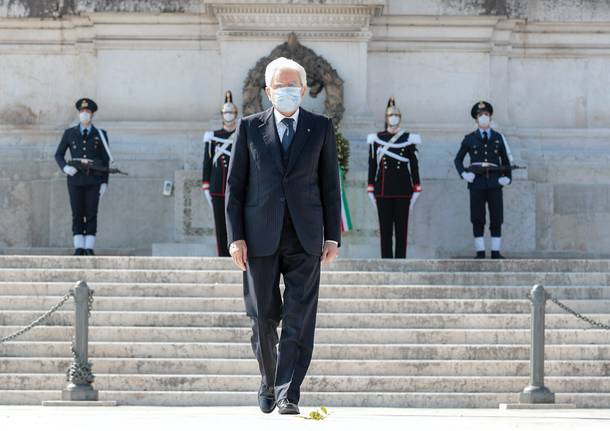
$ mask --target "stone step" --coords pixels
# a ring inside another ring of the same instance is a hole
[[[74,258],[73,253],[75,248],[69,247],[4,247],[0,249],[0,257],[5,258],[25,258],[25,260],[31,260],[38,257],[45,258],[50,257],[54,257],[62,259],[67,259]],[[150,254],[150,249],[112,248],[96,248],[96,257],[104,256],[113,258],[131,256],[146,256]]]
[[[541,272],[508,272],[502,273],[482,272],[406,272],[338,271],[326,271],[321,273],[321,284],[361,285],[366,284],[406,284],[493,285],[515,285],[530,286],[536,284],[564,286],[569,285],[610,285],[610,273],[598,272],[581,272],[563,273]],[[114,270],[110,269],[100,270],[38,269],[39,268],[17,269],[10,269],[0,269],[0,281],[73,282],[84,279],[88,282],[161,283],[239,283],[244,279],[240,270]]]
[[[529,382],[530,302],[524,297],[534,284],[540,283],[569,306],[597,320],[610,323],[610,260],[510,260],[502,261],[341,259],[323,269],[320,296],[317,338],[314,359],[304,386],[303,405],[357,406],[494,407],[501,402],[516,402],[518,392]],[[244,315],[242,275],[227,258],[193,258],[18,256],[0,256],[0,336],[14,332],[46,311],[81,278],[97,291],[90,331],[90,357],[102,398],[137,405],[254,405],[260,375],[249,344],[249,319]],[[547,307],[546,384],[557,393],[557,399],[587,407],[610,406],[610,331],[595,330],[549,303]],[[65,370],[71,361],[70,342],[72,334],[72,300],[43,326],[35,329],[18,340],[0,346],[0,403],[29,404],[60,397],[59,390],[65,386]]]
[[[314,359],[309,370],[309,375],[335,375],[358,376],[364,375],[391,376],[529,376],[529,360],[364,360],[330,360]],[[200,359],[148,358],[90,358],[95,373],[116,374],[124,373],[131,374],[243,374],[260,376],[257,363],[254,358],[244,359],[216,359],[204,358]],[[38,358],[28,357],[4,357],[0,362],[0,373],[64,373],[71,362],[71,358],[43,357]],[[562,377],[569,376],[585,376],[594,377],[610,375],[610,360],[546,360],[545,365],[545,375]]]
[[[399,299],[524,299],[532,286],[442,285],[341,285],[323,284],[320,288],[320,298],[376,298]],[[89,286],[94,289],[96,297],[157,297],[161,298],[180,297],[184,298],[199,297],[242,297],[243,288],[242,283],[102,283],[90,282]],[[76,284],[72,282],[29,282],[0,282],[0,296],[62,296]],[[550,293],[561,299],[591,299],[610,300],[610,286],[581,286],[577,285],[565,286],[552,286],[544,286]]]
[[[529,299],[515,300],[482,300],[470,299],[466,300],[454,299],[441,300],[403,299],[342,299],[334,298],[330,299],[320,298],[318,308],[319,312],[332,313],[493,313],[531,313],[531,308]],[[93,305],[96,311],[119,311],[176,312],[180,311],[191,312],[239,312],[244,310],[243,298],[162,298],[140,297],[98,297]],[[0,296],[0,310],[45,311],[54,306],[62,298],[53,296]],[[563,303],[582,313],[610,314],[610,300],[564,300]],[[557,312],[562,311],[556,304],[548,303],[547,312]],[[67,310],[75,308],[71,300],[62,308]]]
[[[468,313],[530,313],[530,303],[528,299],[516,300],[458,300],[380,299],[327,299],[321,298],[318,307],[319,312],[340,313],[434,313],[445,312]],[[95,311],[143,311],[154,312],[158,311],[169,312],[183,311],[190,312],[237,312],[245,310],[242,297],[226,298],[162,298],[140,297],[98,297],[94,302]],[[53,296],[0,296],[0,310],[40,311],[49,309],[62,298]],[[602,313],[610,311],[610,301],[600,300],[579,300],[577,301],[565,301],[566,304],[583,312],[594,313]],[[63,309],[73,309],[74,304],[72,300],[65,305]]]
[[[434,313],[424,314],[387,313],[318,313],[317,320],[317,328],[423,328],[480,329],[529,329],[529,314],[490,314]],[[250,327],[249,319],[244,312],[133,312],[93,311],[90,324],[95,326],[184,327]],[[546,313],[546,328],[551,329],[564,329],[589,328],[589,325],[566,313],[556,314]],[[42,312],[9,310],[0,314],[0,325],[14,326],[27,325],[39,317]],[[55,312],[45,324],[51,325],[68,326],[73,324],[74,312],[69,310]],[[608,323],[610,317],[606,314],[592,314],[587,317]]]
[[[529,344],[531,335],[528,329],[408,329],[316,328],[316,343],[348,344],[511,344]],[[109,342],[125,341],[138,342],[248,342],[251,335],[250,327],[211,327],[205,328],[183,327],[141,327],[91,326],[89,335],[90,341]],[[546,345],[559,344],[610,344],[610,331],[599,329],[546,329]],[[19,337],[18,341],[62,341],[70,340],[74,331],[73,326],[40,326]],[[0,337],[17,332],[22,326],[0,326]]]
[[[323,376],[309,375],[304,382],[301,391],[308,392],[388,392],[467,392],[471,393],[484,392],[495,392],[518,393],[528,385],[529,377],[505,377],[491,376],[485,377],[423,376]],[[260,377],[252,375],[152,375],[130,374],[95,374],[95,388],[101,391],[236,391],[249,392],[256,389],[260,383]],[[55,390],[66,386],[66,374],[38,374],[0,374],[0,390],[9,390],[18,388],[22,390]],[[588,393],[599,393],[610,392],[610,377],[550,377],[544,381],[548,388],[555,392]]]
[[[328,344],[316,343],[313,357],[317,359],[405,360],[409,359],[416,360],[524,360],[529,358],[530,348],[528,344],[465,345],[461,344],[394,344],[390,345],[370,344]],[[88,355],[92,358],[130,358],[135,357],[187,359],[210,358],[245,359],[250,358],[253,354],[249,343],[216,343],[126,342],[90,342]],[[25,342],[15,341],[0,345],[0,355],[7,357],[69,357],[71,342]],[[610,345],[576,344],[578,345],[548,345],[545,349],[545,358],[552,360],[601,360],[610,357]]]
[[[337,407],[384,407],[407,408],[497,408],[500,403],[518,403],[518,394],[506,393],[451,393],[429,392],[390,393],[376,392],[309,392],[302,395],[300,405],[318,407],[323,404],[331,409]],[[175,392],[101,391],[99,400],[115,400],[121,405],[173,406],[256,406],[256,392]],[[18,390],[2,390],[0,396],[3,404],[28,405],[37,405],[46,400],[61,400],[60,390],[50,391],[34,390],[30,391]],[[556,403],[571,403],[580,408],[606,408],[610,403],[610,395],[598,393],[557,393]]]
[[[508,259],[503,261],[463,259],[429,260],[345,259],[339,258],[333,264],[322,267],[326,271],[378,271],[403,272],[420,271],[445,272],[450,271],[471,272],[610,272],[610,260],[552,259],[526,259],[518,260]],[[78,257],[70,256],[8,256],[0,256],[0,268],[83,269],[106,269],[119,270],[123,269],[208,270],[235,270],[234,266],[230,258],[201,257],[167,257],[115,256]]]

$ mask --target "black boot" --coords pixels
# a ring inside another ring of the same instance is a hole
[[[492,251],[491,254],[491,258],[494,259],[505,259],[503,255],[501,255],[500,251]]]
[[[85,255],[85,250],[81,248],[76,248],[73,254],[75,256],[80,256]]]
[[[84,254],[85,255],[90,256],[94,256],[95,254],[93,249],[85,249]]]
[[[485,251],[477,251],[475,258],[476,259],[485,259],[486,255]]]

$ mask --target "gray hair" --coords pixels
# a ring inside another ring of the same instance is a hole
[[[284,57],[280,57],[270,62],[266,67],[265,74],[265,83],[267,87],[271,86],[273,78],[276,72],[280,70],[293,70],[299,73],[300,78],[302,86],[305,86],[307,82],[306,73],[305,69],[298,63],[291,59],[288,59]]]

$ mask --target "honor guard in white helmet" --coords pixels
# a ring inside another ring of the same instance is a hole
[[[417,134],[411,133],[401,127],[402,115],[394,97],[390,97],[385,112],[385,129],[377,133],[369,134],[367,138],[369,149],[368,194],[378,213],[380,230],[381,250],[381,258],[406,258],[408,226],[409,214],[421,192],[421,186],[416,145],[421,143],[421,137]],[[391,246],[395,237],[395,249]]]
[[[213,211],[217,244],[217,255],[222,256],[230,256],[227,243],[225,216],[225,193],[227,174],[234,134],[236,127],[238,108],[233,102],[231,91],[226,91],[225,100],[220,110],[222,128],[214,131],[206,131],[203,138],[204,146],[203,171],[202,178],[202,188],[204,196]]]

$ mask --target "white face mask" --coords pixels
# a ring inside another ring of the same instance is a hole
[[[394,127],[398,126],[400,124],[401,118],[400,116],[396,115],[392,115],[388,117],[387,121],[389,126]]]
[[[231,112],[223,112],[222,115],[223,121],[226,123],[231,123],[235,120],[236,116],[235,113]]]
[[[300,87],[283,87],[281,88],[271,90],[271,101],[274,107],[279,111],[283,113],[291,113],[296,111],[299,107],[302,100]]]
[[[478,117],[478,124],[481,128],[485,128],[489,127],[490,123],[490,117],[487,115],[482,115]]]
[[[84,111],[79,113],[79,119],[80,123],[88,125],[90,123],[91,119],[91,114],[88,112]]]

